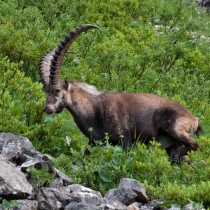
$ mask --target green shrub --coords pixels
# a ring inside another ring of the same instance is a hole
[[[22,135],[25,134],[36,127],[37,124],[41,123],[44,115],[41,108],[43,104],[44,99],[44,95],[42,91],[41,85],[37,83],[33,83],[31,79],[24,76],[24,74],[19,70],[22,66],[22,64],[11,63],[7,58],[3,58],[0,62],[1,77],[0,78],[0,98],[1,96],[0,105],[0,130],[6,132],[11,132]]]
[[[0,131],[3,132],[12,132],[18,135],[23,135],[29,138],[33,142],[36,147],[44,152],[51,154],[57,155],[63,153],[61,152],[67,153],[69,152],[67,148],[66,136],[70,136],[76,139],[78,138],[79,134],[76,135],[71,133],[78,133],[78,129],[72,120],[69,113],[65,112],[59,115],[53,116],[47,116],[42,110],[45,98],[45,94],[42,90],[42,85],[37,82],[33,82],[31,78],[25,76],[19,69],[21,68],[22,64],[13,63],[8,60],[8,58],[3,58],[0,62],[0,68],[1,72],[0,83]],[[66,118],[66,114],[68,117]]]
[[[33,166],[29,166],[31,167],[28,167],[26,171],[29,173],[30,173],[30,175],[34,184],[35,188],[38,189],[43,188],[41,187],[47,186],[48,188],[49,184],[50,184],[54,181],[55,173],[49,172],[49,170],[48,166],[42,166],[38,169]]]

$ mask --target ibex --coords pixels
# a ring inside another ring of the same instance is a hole
[[[65,55],[73,42],[81,33],[89,29],[98,27],[90,24],[86,24],[71,31],[58,46],[57,49],[51,51],[43,56],[40,62],[40,72],[41,80],[44,86],[47,96],[43,110],[48,114],[59,113],[65,108],[71,113],[77,125],[84,135],[88,137],[92,143],[98,140],[103,140],[106,132],[109,136],[109,142],[113,145],[121,145],[125,148],[130,147],[138,140],[140,140],[147,144],[149,140],[154,139],[162,144],[169,156],[178,155],[181,157],[187,154],[188,151],[198,149],[200,145],[193,140],[193,136],[203,130],[199,120],[193,116],[186,107],[172,100],[152,94],[144,93],[106,92],[102,92],[98,90],[93,86],[87,84],[66,79],[62,80],[60,76],[61,68]]]

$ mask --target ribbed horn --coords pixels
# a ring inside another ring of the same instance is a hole
[[[76,38],[83,32],[87,30],[92,28],[96,28],[98,29],[100,28],[96,26],[91,24],[85,24],[70,31],[70,33],[65,36],[64,40],[61,41],[57,48],[54,52],[55,52],[52,59],[50,67],[49,82],[50,85],[59,85],[61,80],[60,78],[60,74],[61,68],[65,55],[68,51],[68,49]]]
[[[47,85],[48,87],[49,82],[50,70],[51,61],[53,58],[54,53],[55,55],[55,50],[53,50],[49,52],[44,55],[41,59],[39,65],[39,72],[42,84],[43,84],[45,89],[46,89]]]

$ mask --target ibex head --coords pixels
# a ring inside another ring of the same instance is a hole
[[[63,41],[62,40],[60,45],[58,45],[57,49],[51,51],[42,57],[41,61],[40,62],[40,72],[41,80],[44,86],[45,90],[47,94],[47,97],[44,108],[44,111],[48,113],[48,114],[57,113],[61,112],[66,105],[67,98],[64,97],[68,97],[66,93],[66,92],[70,90],[70,83],[66,80],[61,80],[60,74],[61,70],[62,63],[64,59],[65,55],[68,51],[69,48],[75,39],[83,32],[87,30],[92,28],[96,28],[99,29],[96,25],[86,24],[82,26],[77,28],[76,28],[69,33],[69,34],[65,36],[64,40]]]

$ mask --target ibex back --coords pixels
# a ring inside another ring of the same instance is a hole
[[[198,134],[202,129],[200,122],[192,115],[186,107],[174,101],[153,94],[143,93],[102,92],[99,91],[94,87],[85,83],[76,82],[69,79],[61,80],[60,76],[61,68],[64,57],[73,41],[83,32],[91,28],[98,28],[97,26],[86,24],[71,31],[56,49],[51,51],[42,57],[40,64],[40,74],[47,96],[46,102],[44,106],[44,111],[49,114],[61,112],[65,107],[71,113],[78,127],[92,142],[95,140],[103,140],[105,133],[108,133],[110,142],[114,145],[121,144],[124,148],[132,146],[136,140],[140,140],[147,144],[152,138],[161,143],[170,156],[177,155],[182,156],[186,155],[188,151],[198,149],[200,145],[193,140],[193,136]]]

